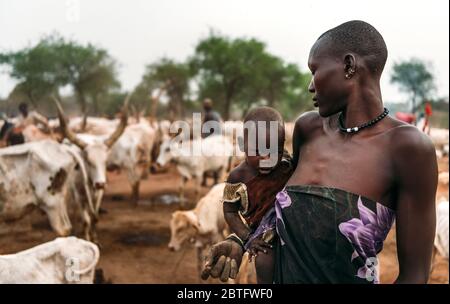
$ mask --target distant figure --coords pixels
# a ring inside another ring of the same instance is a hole
[[[206,122],[211,121],[216,121],[222,123],[222,119],[219,113],[213,110],[213,104],[211,99],[207,98],[203,101],[203,109],[204,109],[202,125]],[[208,130],[207,132],[202,132],[202,138],[206,138],[212,134],[212,130]],[[217,130],[221,132],[221,127],[220,130]]]
[[[425,133],[429,135],[430,135],[430,129],[429,120],[432,114],[432,108],[430,102],[427,101],[425,104],[424,115],[424,124],[422,130]]]
[[[396,112],[395,117],[399,120],[405,122],[409,124],[414,124],[416,120],[416,116],[412,113],[398,112]]]
[[[10,122],[5,114],[2,114],[1,117],[3,121],[3,123],[0,129],[0,147],[15,145],[24,143],[25,141],[23,134],[19,131],[15,130],[14,125],[14,124]]]
[[[16,126],[16,128],[24,129],[26,127],[33,124],[34,125],[42,124],[44,127],[48,129],[48,122],[47,118],[40,114],[35,111],[29,111],[28,109],[28,105],[23,102],[19,104],[19,111],[18,122]]]

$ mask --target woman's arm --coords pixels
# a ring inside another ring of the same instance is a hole
[[[438,173],[435,150],[430,140],[423,134],[413,129],[403,129],[400,137],[395,140],[393,153],[394,157],[394,170],[396,174],[397,212],[396,222],[397,244],[399,267],[399,275],[394,283],[427,283],[429,275],[435,232],[436,221],[435,200]]]

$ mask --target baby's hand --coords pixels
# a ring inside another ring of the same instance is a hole
[[[250,255],[249,259],[251,262],[254,256],[255,258],[258,254],[258,252],[268,253],[268,249],[272,249],[273,247],[272,245],[262,240],[262,236],[251,241],[250,245],[248,249],[249,255]]]

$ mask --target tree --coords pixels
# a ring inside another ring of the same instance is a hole
[[[169,111],[169,119],[173,120],[176,118],[183,117],[185,108],[184,105],[189,94],[189,85],[191,74],[189,67],[183,63],[179,63],[167,58],[162,58],[162,59],[147,66],[146,71],[141,82],[135,90],[139,95],[141,99],[149,100],[150,96],[154,90],[164,90],[169,99],[168,109]]]
[[[200,41],[196,47],[194,56],[190,60],[190,65],[197,77],[200,98],[210,97],[222,106],[223,115],[225,120],[229,119],[232,106],[239,108],[245,113],[255,104],[265,104],[273,107],[288,103],[297,109],[303,102],[309,79],[306,75],[302,73],[296,65],[286,64],[282,59],[267,52],[265,44],[255,39],[232,39],[212,33],[207,38]],[[293,110],[286,109],[290,115]],[[298,102],[296,105],[294,100]]]
[[[61,83],[57,76],[57,65],[54,59],[56,55],[51,40],[47,38],[40,41],[36,46],[23,49],[19,51],[0,54],[0,64],[10,65],[10,76],[19,81],[13,90],[11,94],[21,94],[27,97],[31,104],[36,108],[41,100],[56,90]]]
[[[120,86],[116,73],[116,63],[114,59],[110,57],[107,51],[96,47],[91,44],[84,46],[72,41],[66,41],[60,37],[54,40],[53,45],[58,55],[55,59],[58,65],[59,78],[63,84],[68,84],[72,86],[79,102],[82,112],[86,115],[88,110],[87,108],[89,98],[93,106],[94,113],[98,115],[99,109],[99,96],[107,94],[111,90],[118,89]]]
[[[254,71],[260,66],[265,54],[265,45],[255,39],[234,39],[234,40],[211,33],[209,37],[199,42],[195,49],[195,53],[190,62],[191,67],[199,79],[199,97],[211,97],[223,104],[223,109],[224,119],[229,119],[232,102],[248,87],[251,82],[255,83],[255,78],[260,75]],[[206,92],[211,96],[206,96]]]
[[[401,91],[405,92],[411,95],[411,106],[413,114],[417,109],[418,107],[417,102],[418,100],[425,101],[435,88],[434,83],[434,78],[424,62],[413,57],[412,59],[394,64],[390,81],[399,85]]]
[[[38,101],[53,93],[58,95],[58,89],[67,85],[72,85],[83,113],[87,113],[88,99],[93,103],[96,114],[98,113],[98,100],[100,95],[108,93],[112,89],[120,87],[116,74],[116,64],[114,59],[110,57],[106,50],[101,49],[89,44],[84,46],[72,41],[67,41],[55,34],[43,38],[33,47],[28,47],[18,51],[0,55],[0,63],[9,65],[11,69],[10,76],[20,81],[13,92],[19,92],[25,94],[33,105],[37,106]]]

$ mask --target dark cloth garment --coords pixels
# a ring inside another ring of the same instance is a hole
[[[15,128],[14,124],[11,123],[5,120],[3,125],[1,129],[0,130],[0,140],[5,140],[7,146],[17,145],[19,144],[23,144],[25,141],[24,137],[21,131],[21,129]]]
[[[209,121],[215,121],[220,123],[218,132],[220,132],[217,134],[221,134],[222,130],[222,126],[221,125],[222,119],[219,113],[215,111],[211,110],[207,111],[205,111],[203,119],[203,124]],[[205,132],[204,133],[202,129],[202,138],[205,138],[211,135],[212,135],[213,130],[208,130]]]
[[[274,283],[359,283],[363,284],[379,282],[377,254],[382,250],[383,243],[394,221],[395,211],[369,199],[340,189],[318,186],[288,186],[282,191],[277,194],[275,206],[277,217],[276,225],[279,238],[276,245]]]
[[[273,244],[276,236],[276,212],[274,207],[271,207],[263,217],[260,222],[257,228],[252,232],[251,232],[245,245],[244,246],[245,250],[249,249],[252,242],[254,240],[261,237],[266,243]]]
[[[252,230],[256,229],[264,216],[274,205],[276,194],[285,186],[293,171],[291,161],[291,159],[284,157],[275,169],[268,174],[259,174],[245,184],[248,190],[248,205],[242,214],[247,223]]]

